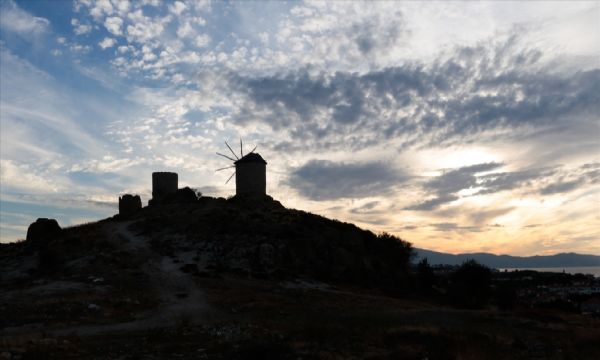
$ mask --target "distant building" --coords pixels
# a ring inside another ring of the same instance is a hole
[[[247,196],[266,196],[266,166],[267,162],[257,153],[251,152],[234,162],[236,171],[236,195]]]
[[[178,188],[178,174],[170,172],[152,172],[152,199],[151,203],[159,202],[164,199],[167,195],[176,193]]]

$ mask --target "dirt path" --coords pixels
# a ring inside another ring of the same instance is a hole
[[[184,273],[180,270],[182,261],[176,257],[162,257],[153,252],[150,248],[146,238],[134,234],[128,229],[129,223],[119,223],[114,226],[113,231],[117,236],[124,240],[127,247],[139,255],[147,256],[148,260],[143,270],[151,281],[154,289],[161,301],[161,308],[151,319],[156,325],[169,326],[181,321],[194,323],[200,320],[198,316],[209,309],[202,291],[198,286],[191,275]]]
[[[190,325],[202,323],[209,308],[204,295],[192,276],[181,271],[182,262],[176,255],[172,258],[162,256],[152,251],[147,238],[133,233],[128,229],[130,222],[108,223],[105,230],[107,238],[129,253],[136,257],[143,257],[147,259],[141,269],[150,281],[149,296],[157,296],[160,303],[159,307],[153,311],[138,314],[139,318],[133,321],[109,324],[75,326],[53,330],[47,328],[43,329],[44,336],[50,335],[57,336],[90,336],[175,326],[182,324]],[[26,335],[33,338],[40,337],[25,325],[2,333],[3,337],[16,337]]]

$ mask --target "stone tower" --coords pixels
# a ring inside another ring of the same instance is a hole
[[[249,153],[238,160],[234,162],[236,171],[236,195],[258,197],[266,195],[266,166],[267,162],[257,153]]]
[[[164,199],[165,196],[176,192],[178,188],[178,174],[170,172],[152,172],[152,198],[153,202],[159,202]]]

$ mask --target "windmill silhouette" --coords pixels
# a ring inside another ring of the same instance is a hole
[[[244,156],[243,149],[243,143],[241,137],[240,140],[240,157],[238,157],[226,140],[225,143],[227,147],[230,151],[234,157],[234,158],[231,157],[218,152],[216,154],[225,158],[233,162],[233,165],[217,169],[216,171],[221,171],[229,169],[236,168],[236,162],[248,155],[254,153],[255,149],[256,151],[257,146],[256,146],[249,152],[245,155]],[[232,179],[235,174],[236,176],[236,172],[234,169],[234,171],[229,177],[225,183],[226,184]]]

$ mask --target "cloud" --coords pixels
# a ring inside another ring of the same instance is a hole
[[[580,179],[576,180],[557,183],[549,185],[540,190],[541,195],[548,195],[552,194],[563,193],[571,191],[579,187],[586,182],[585,179]]]
[[[0,176],[3,188],[2,192],[9,191],[15,191],[33,193],[55,192],[58,190],[58,186],[43,176],[36,174],[36,170],[25,164],[18,165],[15,161],[1,159],[0,162]]]
[[[5,31],[15,33],[24,38],[31,39],[31,38],[45,33],[50,27],[50,22],[47,18],[37,17],[32,15],[26,11],[22,10],[14,1],[10,0],[4,1],[0,4],[0,28]]]
[[[459,199],[458,192],[464,189],[471,189],[479,186],[476,174],[493,170],[503,165],[499,163],[485,163],[460,168],[448,171],[426,182],[422,187],[429,193],[435,195],[435,197],[417,204],[407,207],[406,210],[426,211],[433,210],[446,203],[452,202]]]
[[[379,213],[378,207],[380,206],[380,201],[370,201],[358,207],[353,208],[349,211],[354,214],[370,214]]]
[[[567,168],[560,166],[552,167],[527,169],[510,172],[501,172],[495,171],[504,164],[496,163],[487,163],[463,167],[448,171],[423,183],[422,187],[432,198],[405,208],[406,210],[425,211],[434,210],[445,204],[458,200],[462,197],[479,196],[520,189],[527,189],[531,192],[543,195],[549,195],[565,193],[588,187],[590,185],[600,183],[600,165],[596,163],[587,163],[575,168]],[[512,210],[512,208],[502,208],[495,210],[476,210],[471,220],[479,223],[489,216],[495,216]],[[469,194],[460,196],[460,191],[471,190]]]
[[[246,96],[247,101],[239,112],[250,115],[249,119],[260,119],[275,129],[288,129],[292,138],[303,137],[310,148],[326,138],[345,144],[352,143],[358,148],[367,147],[374,143],[396,139],[404,147],[443,145],[447,146],[467,141],[504,138],[508,139],[541,131],[562,132],[564,123],[584,124],[597,117],[600,88],[600,70],[591,70],[570,74],[560,74],[539,66],[539,51],[519,49],[515,40],[509,39],[507,43],[487,47],[483,46],[458,48],[446,59],[442,58],[430,66],[416,62],[364,73],[337,72],[333,74],[320,72],[315,74],[307,69],[290,72],[285,75],[249,76],[231,75],[230,86]],[[581,126],[578,135],[586,139],[591,137],[589,126]]]
[[[549,184],[541,188],[538,192],[542,195],[550,195],[566,193],[600,183],[600,163],[587,163],[575,169],[560,171],[557,179],[553,179]]]
[[[176,15],[181,15],[187,8],[187,6],[181,1],[175,1],[173,4],[169,5],[169,11]]]
[[[428,211],[436,209],[441,205],[455,201],[459,199],[459,197],[455,195],[450,195],[441,195],[431,199],[422,202],[405,208],[407,210],[424,211]]]
[[[82,35],[91,32],[92,28],[91,24],[87,24],[81,23],[78,19],[75,18],[71,19],[71,25],[73,26],[73,30],[76,36],[77,35]]]
[[[502,166],[503,164],[491,162],[493,163],[489,163],[479,164],[463,167],[453,170],[448,171],[441,175],[425,183],[424,188],[435,192],[441,195],[449,193],[455,193],[463,189],[475,188],[478,184],[476,174],[489,171],[494,170]]]
[[[103,16],[110,15],[114,12],[114,8],[109,0],[97,0],[89,3],[90,9],[90,14],[96,21],[100,21]]]
[[[112,38],[105,37],[98,45],[103,49],[106,49],[112,47],[116,44],[116,40]]]
[[[478,226],[485,225],[489,223],[489,221],[501,216],[505,215],[511,212],[516,208],[513,207],[499,207],[495,208],[487,208],[489,209],[482,208],[470,209],[468,216],[470,222]]]
[[[104,23],[104,25],[108,31],[114,35],[118,36],[122,35],[122,30],[123,20],[119,17],[107,17]]]
[[[502,164],[493,162],[473,165],[447,171],[425,182],[422,186],[427,193],[434,196],[433,198],[411,206],[407,207],[406,210],[427,211],[433,210],[444,204],[452,202],[460,199],[459,192],[463,190],[472,190],[471,196],[495,193],[506,190],[511,190],[526,185],[529,181],[542,178],[550,173],[543,169],[533,169],[524,171],[510,172],[492,172],[504,165]]]
[[[197,36],[195,41],[195,45],[200,48],[206,47],[211,41],[211,37],[206,34],[202,34],[198,36]]]
[[[140,43],[146,43],[156,38],[161,35],[166,25],[171,19],[170,17],[160,18],[154,19],[143,15],[142,9],[139,9],[134,12],[128,13],[128,17],[132,24],[126,26],[127,31],[126,36],[127,40],[131,43],[135,42]]]
[[[89,52],[92,50],[91,46],[87,45],[84,45],[76,43],[73,43],[69,44],[69,49],[74,53],[82,53],[84,54]]]
[[[541,168],[533,169],[511,172],[505,172],[493,173],[478,177],[477,182],[483,188],[476,194],[490,194],[506,190],[510,190],[529,185],[533,182],[549,176],[555,173],[555,169]]]
[[[195,33],[195,31],[190,23],[191,22],[185,22],[178,28],[177,32],[177,36],[181,38],[192,37]]]
[[[405,181],[407,177],[391,165],[378,162],[352,163],[340,163],[324,160],[312,160],[290,172],[288,184],[303,196],[313,200],[331,200],[345,198],[362,198],[372,196],[382,196],[389,192],[392,188]]]
[[[455,223],[449,222],[447,223],[437,223],[431,224],[431,228],[432,227],[437,231],[447,232],[448,231],[457,231],[461,232],[465,231],[470,232],[480,232],[484,230],[484,228],[477,226],[460,226],[462,225]]]

